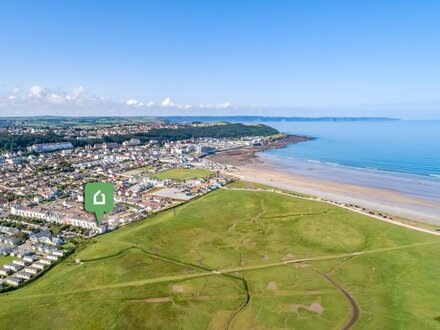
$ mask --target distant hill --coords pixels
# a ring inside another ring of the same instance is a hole
[[[168,116],[166,117],[156,117],[161,120],[166,120],[172,122],[223,122],[221,121],[230,122],[298,122],[298,121],[302,122],[306,121],[307,122],[314,121],[312,122],[333,121],[342,121],[346,122],[355,121],[390,121],[401,120],[397,118],[379,117],[285,117],[263,116]]]
[[[82,147],[88,144],[93,144],[107,142],[112,142],[121,143],[132,138],[136,138],[140,140],[144,143],[150,140],[160,140],[158,141],[173,140],[171,141],[198,138],[239,138],[247,136],[265,136],[274,135],[280,133],[275,129],[264,124],[252,125],[246,125],[239,123],[232,124],[226,123],[224,124],[212,125],[197,127],[187,126],[174,129],[170,128],[165,128],[151,129],[150,131],[131,134],[111,135],[96,139],[76,140],[78,139],[67,139],[58,135],[51,131],[44,135],[38,134],[31,134],[13,135],[6,132],[0,132],[0,150],[13,151],[22,150],[34,144],[44,143],[65,142],[71,142],[74,147]]]
[[[401,120],[397,118],[379,117],[292,117],[270,116],[161,116],[157,117],[153,116],[100,116],[80,117],[58,116],[31,116],[29,117],[0,117],[0,127],[4,127],[9,125],[45,127],[90,126],[108,126],[122,124],[128,124],[146,122],[164,121],[184,123],[195,122],[218,122],[241,123],[276,122],[308,122],[339,121],[348,122],[371,121],[388,121]]]

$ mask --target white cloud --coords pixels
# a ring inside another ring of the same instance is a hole
[[[193,108],[193,106],[189,104],[177,104],[172,101],[170,97],[166,97],[161,103],[161,107],[168,108],[174,108],[183,109],[187,110]]]
[[[166,97],[161,103],[161,107],[170,107],[174,106],[174,103],[172,102],[170,97]]]
[[[128,99],[125,103],[127,104],[125,105],[131,106],[133,105],[134,106],[139,104],[139,101],[135,99]]]
[[[29,96],[32,97],[38,97],[36,98],[42,97],[45,92],[45,91],[41,86],[35,85],[29,89]]]
[[[231,103],[228,101],[225,102],[220,104],[218,104],[217,103],[216,108],[223,109],[231,107]]]
[[[225,101],[227,102],[216,104],[217,105],[209,104],[200,104],[199,108],[210,109],[223,109],[230,108],[232,106],[230,102],[229,101]]]
[[[66,106],[78,106],[80,107],[85,106],[105,104],[109,101],[105,98],[89,94],[86,90],[84,86],[80,86],[74,89],[70,92],[66,92],[61,90],[54,90],[37,85],[34,85],[29,88],[28,92],[23,92],[18,88],[12,88],[8,96],[3,99],[0,96],[0,105],[4,107],[7,106],[34,107],[45,107],[65,105]]]
[[[66,101],[65,97],[62,96],[55,93],[51,93],[47,98],[48,102],[54,104],[61,104],[65,102]]]
[[[136,99],[129,99],[122,103],[125,105],[129,107],[144,108],[150,108],[155,106],[155,104],[153,101],[149,101],[145,103],[140,101]]]
[[[19,95],[21,91],[20,88],[14,87],[16,88],[12,88],[9,95],[8,94],[7,101],[8,101],[12,103],[15,103],[20,96],[21,95]]]
[[[121,101],[119,101],[90,93],[86,88],[82,85],[69,91],[44,87],[39,85],[32,85],[29,89],[25,88],[11,88],[8,93],[0,95],[0,115],[6,110],[5,116],[9,110],[9,106],[16,113],[23,111],[30,113],[46,114],[53,113],[63,113],[64,115],[85,114],[90,114],[87,109],[98,111],[102,114],[107,114],[113,111],[124,113],[124,111],[130,111],[126,114],[133,114],[133,111],[139,111],[139,114],[153,114],[169,113],[168,111],[178,113],[177,110],[195,110],[208,109],[219,110],[231,107],[231,103],[227,101],[223,103],[199,105],[185,104],[174,103],[169,96],[158,103],[151,101],[142,101],[136,98],[131,98]],[[149,109],[148,113],[141,111]],[[62,109],[68,109],[65,113]]]
[[[85,87],[82,85],[72,91],[72,97],[75,98],[80,98],[86,91]]]

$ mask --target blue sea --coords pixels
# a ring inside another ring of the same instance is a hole
[[[440,121],[349,121],[345,122],[335,121],[309,122],[274,122],[264,123],[286,133],[311,136],[317,138],[311,141],[290,145],[282,149],[273,149],[265,151],[261,156],[278,168],[299,175],[369,187],[382,188],[433,201],[440,202]]]
[[[271,122],[267,124],[283,132],[316,137],[313,141],[291,145],[284,149],[270,150],[265,153],[269,155],[284,157],[300,160],[320,162],[324,164],[342,165],[352,167],[393,172],[435,177],[440,177],[440,121],[405,121],[326,122]]]

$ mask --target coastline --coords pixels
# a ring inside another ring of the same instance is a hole
[[[283,138],[275,141],[261,146],[246,147],[216,152],[215,154],[209,155],[206,158],[218,163],[230,165],[235,166],[240,166],[249,164],[255,162],[259,162],[259,157],[256,153],[271,149],[280,149],[293,144],[309,141],[316,138],[306,136],[294,135],[287,135]]]
[[[230,165],[234,167],[231,173],[237,175],[243,180],[272,186],[333,201],[340,203],[358,205],[365,208],[389,214],[395,216],[413,220],[440,227],[440,205],[438,201],[408,194],[393,189],[382,187],[373,187],[363,184],[357,184],[341,182],[330,176],[317,178],[306,173],[296,173],[291,169],[287,169],[259,153],[265,150],[272,149],[272,143],[262,147],[245,148],[223,152],[209,156],[208,159],[221,164]],[[307,141],[312,138],[296,136],[290,140],[281,139],[275,148],[282,148],[290,144]],[[363,175],[361,172],[350,175]]]

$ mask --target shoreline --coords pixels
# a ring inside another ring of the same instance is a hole
[[[214,154],[208,155],[207,154],[206,158],[218,163],[230,165],[235,166],[239,166],[248,164],[259,160],[259,156],[256,154],[270,149],[281,149],[293,144],[310,141],[316,139],[312,137],[296,135],[286,135],[285,137],[272,142],[261,146],[245,147],[227,150],[219,151]]]
[[[266,157],[257,154],[262,151],[272,149],[271,143],[261,150],[254,147],[227,151],[209,156],[209,160],[226,165],[230,165],[234,167],[230,173],[238,176],[243,180],[254,182],[313,196],[340,203],[358,205],[367,209],[385,213],[394,216],[421,222],[435,226],[440,226],[440,203],[427,198],[416,197],[392,189],[371,187],[365,185],[340,182],[331,177],[319,178],[301,173],[300,175],[291,170],[281,168],[275,163],[268,161]],[[285,141],[275,147],[282,148],[292,143]],[[300,137],[303,139],[296,139],[294,143],[307,141],[312,138]]]

